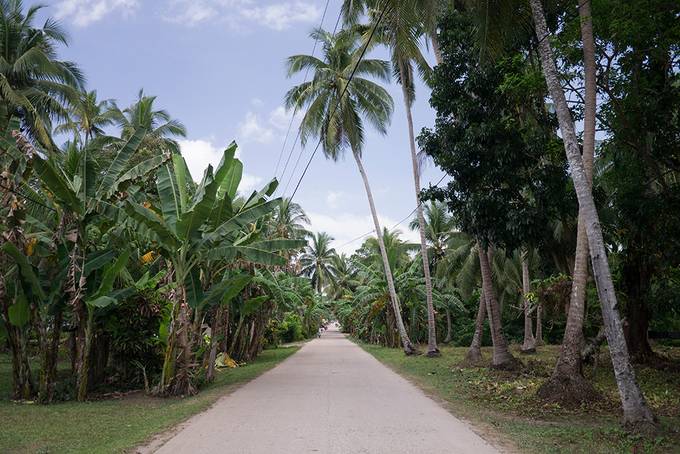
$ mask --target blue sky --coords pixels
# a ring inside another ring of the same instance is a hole
[[[289,55],[312,52],[313,42],[307,35],[321,20],[326,0],[47,0],[46,14],[58,18],[70,34],[71,45],[61,51],[61,58],[76,61],[86,73],[89,89],[96,89],[100,98],[114,98],[122,107],[133,101],[140,89],[158,97],[158,103],[187,126],[188,138],[180,144],[195,179],[209,163],[217,164],[223,147],[235,139],[238,143],[246,174],[243,184],[246,189],[260,186],[273,177],[291,113],[282,108],[284,93],[303,78],[286,79],[284,61]],[[342,246],[348,241],[372,229],[366,196],[354,161],[349,157],[339,162],[326,161],[318,152],[295,198],[310,215],[313,230],[327,230],[336,240],[335,244],[342,252],[352,252],[362,241]],[[388,87],[395,101],[395,112],[387,138],[369,130],[364,151],[365,161],[382,223],[391,227],[414,209],[415,201],[404,108],[399,86]],[[429,91],[420,84],[413,112],[416,131],[433,123],[434,114],[428,104]],[[287,195],[291,193],[313,148],[313,142],[304,150],[299,168],[293,175]],[[323,28],[333,29],[341,0],[332,0]],[[443,174],[431,165],[423,171],[422,185],[438,181]],[[294,150],[288,170],[283,176],[281,192],[291,176],[291,170],[301,150],[298,144]],[[408,239],[416,240],[405,223],[399,228]],[[284,161],[290,151],[290,139],[284,153]],[[373,56],[386,56],[379,49]]]

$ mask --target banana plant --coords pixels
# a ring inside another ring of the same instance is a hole
[[[157,187],[160,203],[156,206],[148,200],[142,204],[129,200],[125,207],[128,216],[139,226],[143,227],[160,253],[172,266],[175,293],[172,303],[170,326],[161,378],[157,391],[163,395],[185,395],[195,392],[192,378],[194,366],[192,338],[190,331],[190,320],[198,318],[198,312],[208,296],[217,300],[221,299],[218,289],[226,293],[234,285],[241,285],[238,279],[230,283],[216,282],[207,293],[203,292],[202,267],[219,262],[234,267],[240,264],[258,264],[270,266],[283,266],[287,262],[278,252],[301,247],[305,243],[297,240],[261,238],[258,223],[280,206],[281,199],[268,199],[279,184],[274,179],[261,190],[253,192],[247,199],[237,200],[237,190],[242,177],[243,165],[235,156],[237,145],[233,143],[225,151],[217,167],[208,166],[193,195],[189,194],[189,184],[192,180],[185,161],[180,155],[174,155],[172,161],[161,166],[157,174]]]
[[[103,151],[96,140],[81,147],[76,144],[69,144],[64,155],[33,152],[32,167],[43,192],[48,194],[48,199],[58,218],[59,229],[63,234],[59,241],[67,247],[69,260],[64,289],[76,326],[76,388],[79,400],[86,398],[88,367],[87,361],[88,347],[88,333],[92,332],[91,307],[110,302],[104,294],[97,294],[97,300],[87,295],[88,282],[85,270],[88,254],[88,227],[96,226],[100,231],[115,229],[119,216],[121,203],[127,196],[126,191],[137,181],[155,170],[170,158],[169,154],[154,156],[130,168],[128,164],[148,132],[140,127],[126,142],[121,144],[114,158],[106,168],[98,169],[97,158]],[[19,146],[31,147],[20,135],[18,139]]]

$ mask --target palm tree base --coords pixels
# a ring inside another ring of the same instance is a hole
[[[538,397],[550,403],[556,403],[563,407],[570,408],[581,407],[584,403],[588,404],[602,399],[602,395],[594,388],[593,384],[578,373],[570,375],[565,375],[561,373],[554,373],[551,378],[540,387],[537,392]]]
[[[439,357],[441,356],[441,353],[439,349],[437,348],[435,348],[435,349],[427,351],[426,356],[430,358]]]

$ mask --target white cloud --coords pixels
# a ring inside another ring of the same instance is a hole
[[[68,20],[78,27],[84,27],[100,20],[112,13],[117,12],[126,17],[135,13],[140,4],[140,0],[61,0],[55,4],[56,11],[55,18],[62,20]]]
[[[254,142],[263,144],[267,144],[272,142],[274,138],[274,132],[272,129],[262,125],[258,116],[252,112],[248,112],[244,121],[239,124],[238,129],[238,136],[240,140],[247,142]]]
[[[352,254],[368,237],[373,236],[374,225],[370,213],[364,216],[348,213],[337,213],[332,215],[316,212],[307,212],[311,222],[311,230],[317,232],[326,232],[332,236],[335,240],[331,245],[340,253]],[[418,242],[418,236],[416,232],[410,231],[407,220],[395,229],[401,231],[401,239],[411,242]],[[395,225],[397,221],[390,218],[378,215],[381,226],[391,228]],[[371,231],[371,233],[362,238],[347,244],[350,241],[355,239]]]
[[[288,29],[292,24],[299,23],[309,23],[317,20],[319,16],[319,11],[317,7],[311,3],[300,1],[294,2],[286,2],[259,7],[245,8],[241,11],[242,15],[256,23],[278,31]]]
[[[223,152],[226,147],[219,147],[213,144],[211,141],[198,139],[199,140],[179,140],[181,152],[186,162],[192,176],[195,181],[201,181],[205,170],[210,164],[214,168],[218,165],[223,155]],[[257,187],[264,180],[260,177],[244,173],[239,188],[239,192],[244,193],[248,193]],[[237,151],[237,158],[239,153]]]
[[[341,191],[329,191],[326,197],[326,201],[329,207],[333,209],[337,209],[339,205],[339,203],[344,197],[344,193]]]
[[[263,5],[261,0],[171,0],[164,17],[168,21],[185,25],[192,26],[209,21],[221,21],[235,29],[245,29],[248,23],[254,24],[278,31],[285,30],[296,24],[311,23],[316,21],[320,16],[320,9],[310,0],[301,0],[278,2],[269,1],[268,4]]]
[[[269,121],[272,126],[281,131],[287,130],[291,120],[293,116],[293,110],[288,110],[283,106],[279,106],[269,113]],[[295,130],[302,120],[303,114],[302,112],[297,112],[293,121],[292,130]]]

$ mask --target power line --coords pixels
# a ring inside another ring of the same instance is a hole
[[[301,130],[299,127],[297,133],[289,152],[288,157],[284,166],[281,176],[282,181],[284,177],[294,150],[301,135]],[[291,172],[283,192],[282,197],[287,192],[293,177],[298,167],[300,161],[302,157],[304,150],[305,149],[301,148],[294,166]],[[337,32],[340,22],[342,15],[342,8],[338,13],[333,32],[334,37]],[[305,76],[305,83],[310,69],[308,66]],[[291,125],[294,118],[294,115],[291,119]],[[315,43],[315,48],[318,41],[318,39]],[[296,112],[297,108],[293,111]]]
[[[284,140],[279,156],[275,169],[274,176],[277,177],[279,168],[281,162],[284,151],[286,147],[290,132],[292,128],[297,110],[297,108],[294,110],[290,120]],[[321,19],[320,23],[319,28],[322,28],[329,6],[330,0],[327,0],[325,6]],[[315,38],[314,44],[311,55],[314,56],[318,45],[318,38]],[[304,77],[303,84],[306,83],[309,74],[310,68],[308,66]],[[285,167],[281,177],[285,173]]]
[[[370,34],[348,79],[347,83],[343,89],[330,117],[334,115],[337,110],[353,79],[360,63],[365,55],[379,25],[388,7],[388,3],[386,1]],[[323,139],[321,137],[310,157],[302,173],[290,198],[292,200],[296,194],[304,177],[305,177],[311,163],[322,143]]]
[[[411,217],[422,204],[421,201],[410,213],[401,220],[394,225],[388,230],[393,231],[394,229]],[[373,229],[368,232],[362,235],[344,243],[336,248],[341,248],[359,240],[375,232],[375,229]],[[437,186],[445,179],[447,175],[446,174],[434,185]]]

